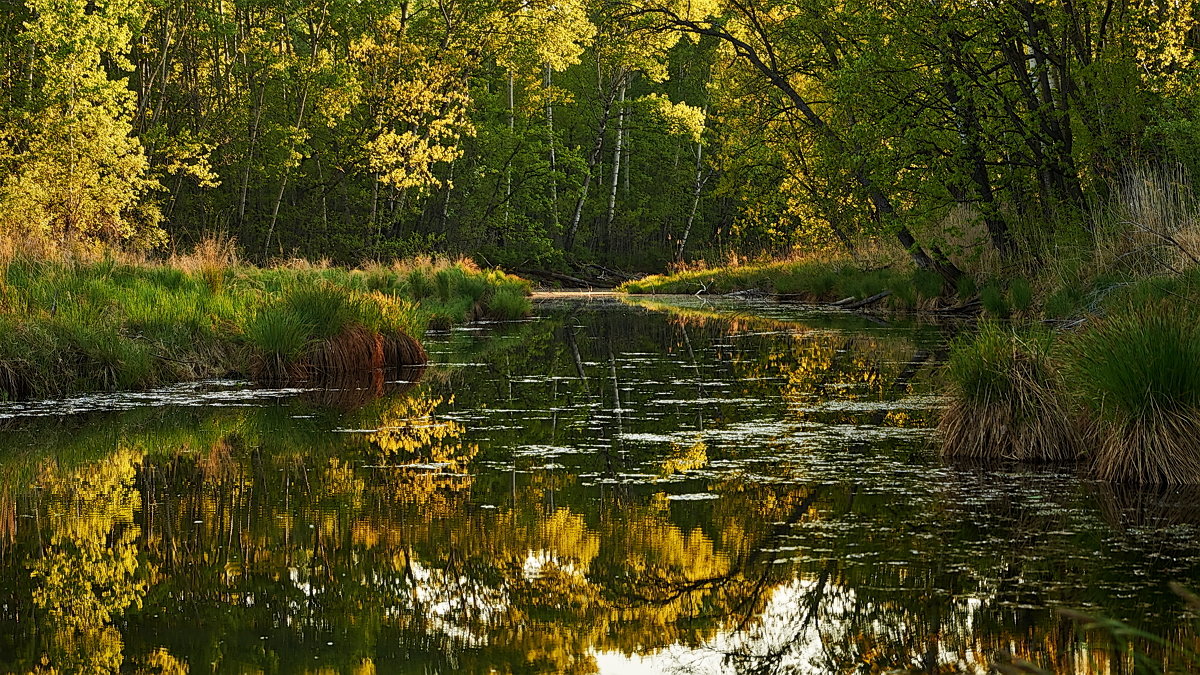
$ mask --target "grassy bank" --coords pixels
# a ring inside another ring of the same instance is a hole
[[[859,240],[852,255],[842,250],[811,251],[791,259],[716,266],[699,261],[666,273],[628,282],[618,289],[631,294],[717,294],[752,290],[812,302],[831,303],[849,299],[861,300],[887,294],[871,307],[900,310],[954,307],[974,310],[991,317],[1073,321],[1127,305],[1191,294],[1200,284],[1200,205],[1191,195],[1198,190],[1184,177],[1153,172],[1114,185],[1111,201],[1093,208],[1086,222],[1049,224],[1042,219],[1012,221],[1017,249],[1004,257],[988,245],[977,216],[948,216],[958,234],[957,240],[941,242],[941,248],[963,275],[951,284],[929,271],[915,268],[907,252],[877,235]]]
[[[942,281],[936,274],[903,266],[868,269],[851,258],[839,256],[827,259],[810,258],[711,268],[687,269],[668,274],[654,275],[620,285],[619,291],[632,294],[720,294],[749,291],[788,296],[812,302],[833,302],[849,298],[864,299],[886,291],[892,292],[885,305],[897,307],[912,307],[943,294]]]
[[[142,388],[168,382],[218,376],[247,376],[262,380],[304,378],[422,363],[427,359],[418,341],[428,326],[441,328],[479,318],[516,318],[530,311],[528,282],[493,271],[482,271],[467,262],[423,259],[349,269],[300,263],[267,269],[240,264],[230,255],[215,256],[208,252],[151,265],[108,260],[86,263],[13,259],[0,267],[0,396],[12,398],[46,396],[78,391]]]

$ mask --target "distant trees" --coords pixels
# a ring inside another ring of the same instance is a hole
[[[534,0],[132,0],[0,1],[0,225],[7,239],[49,247],[67,242],[153,246],[221,229],[237,236],[249,253],[266,258],[298,253],[341,260],[404,255],[429,249],[477,254],[489,262],[536,267],[569,257],[630,266],[651,266],[727,250],[784,251],[797,246],[833,245],[851,249],[862,236],[894,236],[918,262],[953,280],[961,248],[990,247],[1009,257],[1068,227],[1086,227],[1112,181],[1134,164],[1174,162],[1199,170],[1196,3],[1122,3],[1109,0],[961,2],[778,0]]]

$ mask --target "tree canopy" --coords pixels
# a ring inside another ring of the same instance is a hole
[[[250,254],[266,259],[295,254],[349,261],[435,251],[473,254],[494,265],[545,266],[571,259],[642,268],[732,251],[781,253],[803,247],[854,247],[867,236],[898,240],[918,264],[954,279],[964,251],[1012,256],[1072,229],[1086,231],[1121,177],[1148,166],[1181,166],[1188,176],[1200,161],[1196,68],[1197,4],[1099,0],[875,1],[779,0],[584,0],[516,2],[507,0],[111,0],[5,0],[0,29],[0,224],[9,247],[118,246],[148,248],[184,244],[216,231],[235,235]]]

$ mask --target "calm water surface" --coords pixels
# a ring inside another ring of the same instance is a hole
[[[476,326],[429,337],[435,367],[316,389],[261,390],[231,381],[182,386],[151,393],[0,406],[0,672],[561,673],[986,673],[993,662],[1021,658],[1057,673],[1128,673],[1133,657],[1058,613],[1059,607],[1101,613],[1195,646],[1194,624],[1165,583],[1200,581],[1200,496],[1193,491],[1133,491],[1080,480],[1073,468],[949,465],[938,457],[931,430],[937,407],[935,372],[952,327],[896,325],[775,305],[687,300],[630,304],[611,299],[545,301],[530,321]]]

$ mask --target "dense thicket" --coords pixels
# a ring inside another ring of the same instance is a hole
[[[347,261],[440,249],[515,266],[547,265],[566,257],[645,267],[684,257],[830,243],[851,248],[865,233],[897,238],[921,265],[953,278],[962,251],[1037,249],[1067,229],[1089,228],[1122,178],[1150,165],[1199,169],[1196,2],[1097,0],[914,1],[722,0],[0,0],[0,227],[9,246],[44,247],[109,242],[140,246],[185,243],[217,229],[237,236],[250,255],[273,257],[295,253]]]

